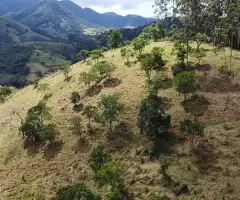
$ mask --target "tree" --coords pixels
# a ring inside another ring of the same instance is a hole
[[[126,58],[127,60],[126,65],[128,65],[129,67],[130,63],[130,57],[133,57],[134,56],[132,48],[128,47],[125,47],[120,50],[122,58]]]
[[[163,52],[164,50],[162,48],[158,47],[154,47],[151,52],[152,52],[154,60],[154,66],[153,70],[154,70],[159,74],[160,71],[164,69],[163,68],[166,64],[162,57]]]
[[[77,55],[77,56],[80,60],[84,60],[84,62],[85,62],[89,54],[89,51],[87,50],[81,50]]]
[[[69,79],[69,74],[71,70],[70,66],[66,65],[62,65],[61,64],[60,69],[63,73],[65,77],[65,79],[68,83]]]
[[[98,105],[99,109],[99,114],[101,122],[104,124],[107,122],[109,123],[109,130],[111,134],[113,132],[113,128],[112,126],[114,121],[117,121],[117,117],[124,111],[124,104],[120,102],[119,101],[119,95],[115,94],[111,95],[103,96],[101,100]]]
[[[88,105],[87,105],[84,110],[83,114],[87,116],[85,117],[87,117],[89,122],[89,126],[91,126],[91,119],[94,119],[97,114],[97,107],[96,106]]]
[[[78,92],[74,92],[72,93],[70,99],[72,104],[73,103],[76,107],[76,104],[80,102],[81,98]]]
[[[131,43],[132,46],[134,51],[137,52],[138,52],[139,55],[141,55],[143,50],[145,47],[147,43],[147,42],[142,35],[139,35],[139,36],[133,39]]]
[[[103,165],[110,161],[110,156],[105,150],[103,146],[99,145],[100,146],[95,147],[92,152],[90,156],[89,162],[90,166],[95,173],[96,173],[100,170]]]
[[[25,121],[21,124],[20,131],[21,131],[23,136],[26,137],[30,137],[34,138],[34,140],[48,139],[51,140],[54,138],[53,134],[55,133],[53,125],[49,125],[45,126],[44,124],[44,120],[48,120],[51,119],[50,109],[46,104],[44,101],[40,101],[40,103],[33,107],[28,110],[27,115]]]
[[[51,200],[74,200],[72,199],[81,200],[79,199],[85,200],[83,199],[90,200],[100,200],[102,199],[100,195],[96,194],[95,194],[84,185],[82,184],[76,184],[72,186],[69,186],[62,188],[58,190],[56,196]]]
[[[112,191],[113,190],[121,189],[123,186],[123,177],[122,179],[123,173],[123,169],[122,165],[118,162],[114,161],[110,161],[110,162],[105,163],[97,172],[98,177],[105,183],[110,185],[112,187]]]
[[[98,74],[100,76],[104,76],[105,78],[105,76],[109,79],[111,79],[112,73],[116,68],[114,65],[109,63],[105,61],[104,61],[97,63],[93,66],[91,70],[93,71],[91,72]]]
[[[108,43],[111,47],[112,48],[118,48],[123,42],[122,33],[118,30],[117,30],[112,29],[108,31]]]
[[[202,60],[206,55],[206,54],[203,48],[198,48],[200,49],[196,49],[194,52],[194,55],[198,61],[198,65],[200,65]]]
[[[174,79],[174,84],[176,88],[176,90],[180,93],[184,94],[184,98],[186,101],[187,94],[191,93],[195,93],[197,89],[196,76],[194,71],[183,71],[185,72],[178,73]]]
[[[206,126],[198,122],[194,122],[188,119],[186,119],[180,122],[180,129],[181,133],[188,137],[190,141],[191,147],[193,149],[194,149],[196,142],[197,138],[203,136],[204,131],[205,127]]]
[[[39,83],[37,90],[43,92],[44,94],[45,95],[47,91],[50,91],[49,84],[47,83],[41,83],[40,85]]]
[[[104,58],[103,51],[99,49],[95,49],[97,50],[92,50],[90,53],[90,57],[94,60],[96,60],[98,64],[100,58]]]
[[[141,63],[141,71],[142,69],[145,73],[148,79],[149,82],[151,80],[151,76],[152,72],[154,69],[159,69],[155,66],[157,66],[155,62],[155,58],[154,58],[153,54],[145,54],[143,58],[142,57],[140,61]]]
[[[165,34],[164,33],[163,29],[159,29],[158,27],[154,26],[152,26],[149,30],[149,32],[154,41],[155,42],[156,42],[160,39],[164,37]]]
[[[44,126],[40,129],[39,134],[40,140],[46,141],[47,140],[51,142],[53,142],[55,140],[56,132],[56,127],[54,125],[50,124],[51,125],[42,125]]]
[[[162,99],[154,94],[150,94],[146,99],[142,100],[139,113],[138,121],[138,125],[140,129],[140,134],[144,134],[150,137],[157,137],[171,126],[171,119],[170,115],[165,114],[164,108],[163,104]]]
[[[10,87],[4,86],[0,86],[0,104],[2,100],[4,102],[6,97],[10,95],[12,93],[12,89]]]
[[[71,125],[70,129],[74,135],[76,135],[80,137],[80,139],[83,133],[83,130],[82,121],[81,117],[76,117],[78,116],[74,117],[71,119]]]
[[[79,78],[79,82],[82,82],[90,88],[92,82],[93,82],[97,81],[98,77],[96,73],[92,71],[88,71],[90,72],[83,72],[81,73]]]

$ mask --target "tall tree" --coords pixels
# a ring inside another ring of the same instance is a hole
[[[111,47],[112,48],[118,48],[123,42],[123,38],[122,33],[118,30],[112,30],[114,29],[108,31],[108,43]]]

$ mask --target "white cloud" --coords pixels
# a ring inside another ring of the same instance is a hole
[[[131,14],[135,14],[147,17],[153,17],[154,15],[154,10],[152,7],[153,3],[154,5],[154,0],[123,0],[119,1],[113,0],[73,0],[74,2],[83,7],[88,7],[93,9],[100,13],[109,12],[115,12],[118,14],[124,15]]]

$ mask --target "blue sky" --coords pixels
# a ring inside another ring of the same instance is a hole
[[[115,12],[118,14],[124,15],[131,14],[135,14],[140,15],[146,17],[153,17],[154,15],[154,10],[152,7],[153,3],[154,5],[154,0],[123,0],[119,1],[113,0],[73,0],[74,2],[83,7],[89,7],[101,13],[108,12]]]

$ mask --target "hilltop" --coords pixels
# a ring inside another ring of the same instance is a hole
[[[16,91],[9,97],[5,103],[0,105],[0,153],[1,157],[0,170],[0,191],[2,199],[7,200],[23,198],[42,193],[49,200],[61,186],[70,185],[81,182],[87,184],[93,191],[97,191],[105,197],[109,190],[108,186],[99,186],[96,182],[88,162],[91,150],[101,142],[114,159],[120,160],[125,169],[124,178],[125,184],[134,195],[136,200],[151,200],[155,194],[162,195],[166,194],[173,199],[186,199],[191,198],[195,200],[208,199],[237,199],[240,191],[238,185],[240,180],[239,171],[239,147],[240,141],[239,132],[240,100],[239,79],[235,78],[229,88],[218,74],[218,69],[226,59],[225,53],[221,52],[216,56],[212,51],[212,46],[204,44],[203,46],[207,53],[203,61],[205,67],[198,69],[197,74],[198,80],[201,86],[198,95],[202,96],[209,102],[204,106],[205,112],[199,119],[207,125],[204,135],[197,148],[198,153],[189,153],[189,144],[179,136],[178,123],[188,115],[182,106],[183,96],[178,94],[173,87],[171,67],[174,63],[175,58],[171,53],[173,44],[169,42],[157,42],[149,45],[145,48],[145,52],[150,52],[152,48],[156,46],[164,48],[164,58],[167,62],[166,70],[160,73],[168,77],[164,88],[160,89],[158,95],[165,98],[170,105],[167,112],[172,115],[172,134],[177,138],[169,143],[171,151],[162,154],[172,160],[168,171],[175,183],[186,184],[188,189],[187,193],[176,197],[171,190],[161,184],[160,164],[157,159],[151,159],[147,153],[151,147],[151,141],[140,135],[137,126],[137,120],[141,101],[147,94],[145,73],[139,69],[141,64],[137,63],[130,67],[125,66],[119,49],[107,51],[104,59],[115,64],[117,68],[113,75],[121,81],[113,87],[101,87],[101,92],[91,97],[85,95],[86,86],[79,83],[79,73],[88,71],[91,67],[87,62],[80,62],[71,66],[71,78],[69,82],[64,81],[64,76],[61,71],[41,80],[40,83],[49,83],[51,94],[46,104],[51,108],[51,113],[53,117],[50,122],[56,124],[59,133],[56,142],[49,149],[41,148],[34,152],[23,149],[23,140],[17,129],[19,118],[14,113],[15,111],[24,117],[29,109],[34,106],[43,98],[43,94],[34,89],[32,85]],[[84,136],[85,142],[78,144],[78,137],[72,134],[70,130],[70,119],[74,116],[80,116],[84,119],[83,124],[86,129],[87,120],[82,114],[73,111],[70,96],[72,92],[79,92],[82,98],[81,102],[85,106],[90,104],[97,105],[103,95],[116,93],[120,94],[120,99],[126,106],[125,113],[121,115],[120,124],[112,135],[108,135],[106,129],[101,125],[94,123],[94,132],[90,134],[85,130]],[[234,51],[233,60],[233,66],[239,66],[240,55],[239,51]],[[226,92],[230,92],[229,109],[225,110]],[[240,70],[236,68],[236,73],[239,74]],[[162,150],[162,142],[158,147]],[[192,56],[190,61],[195,61]],[[136,61],[135,57],[132,61]]]

